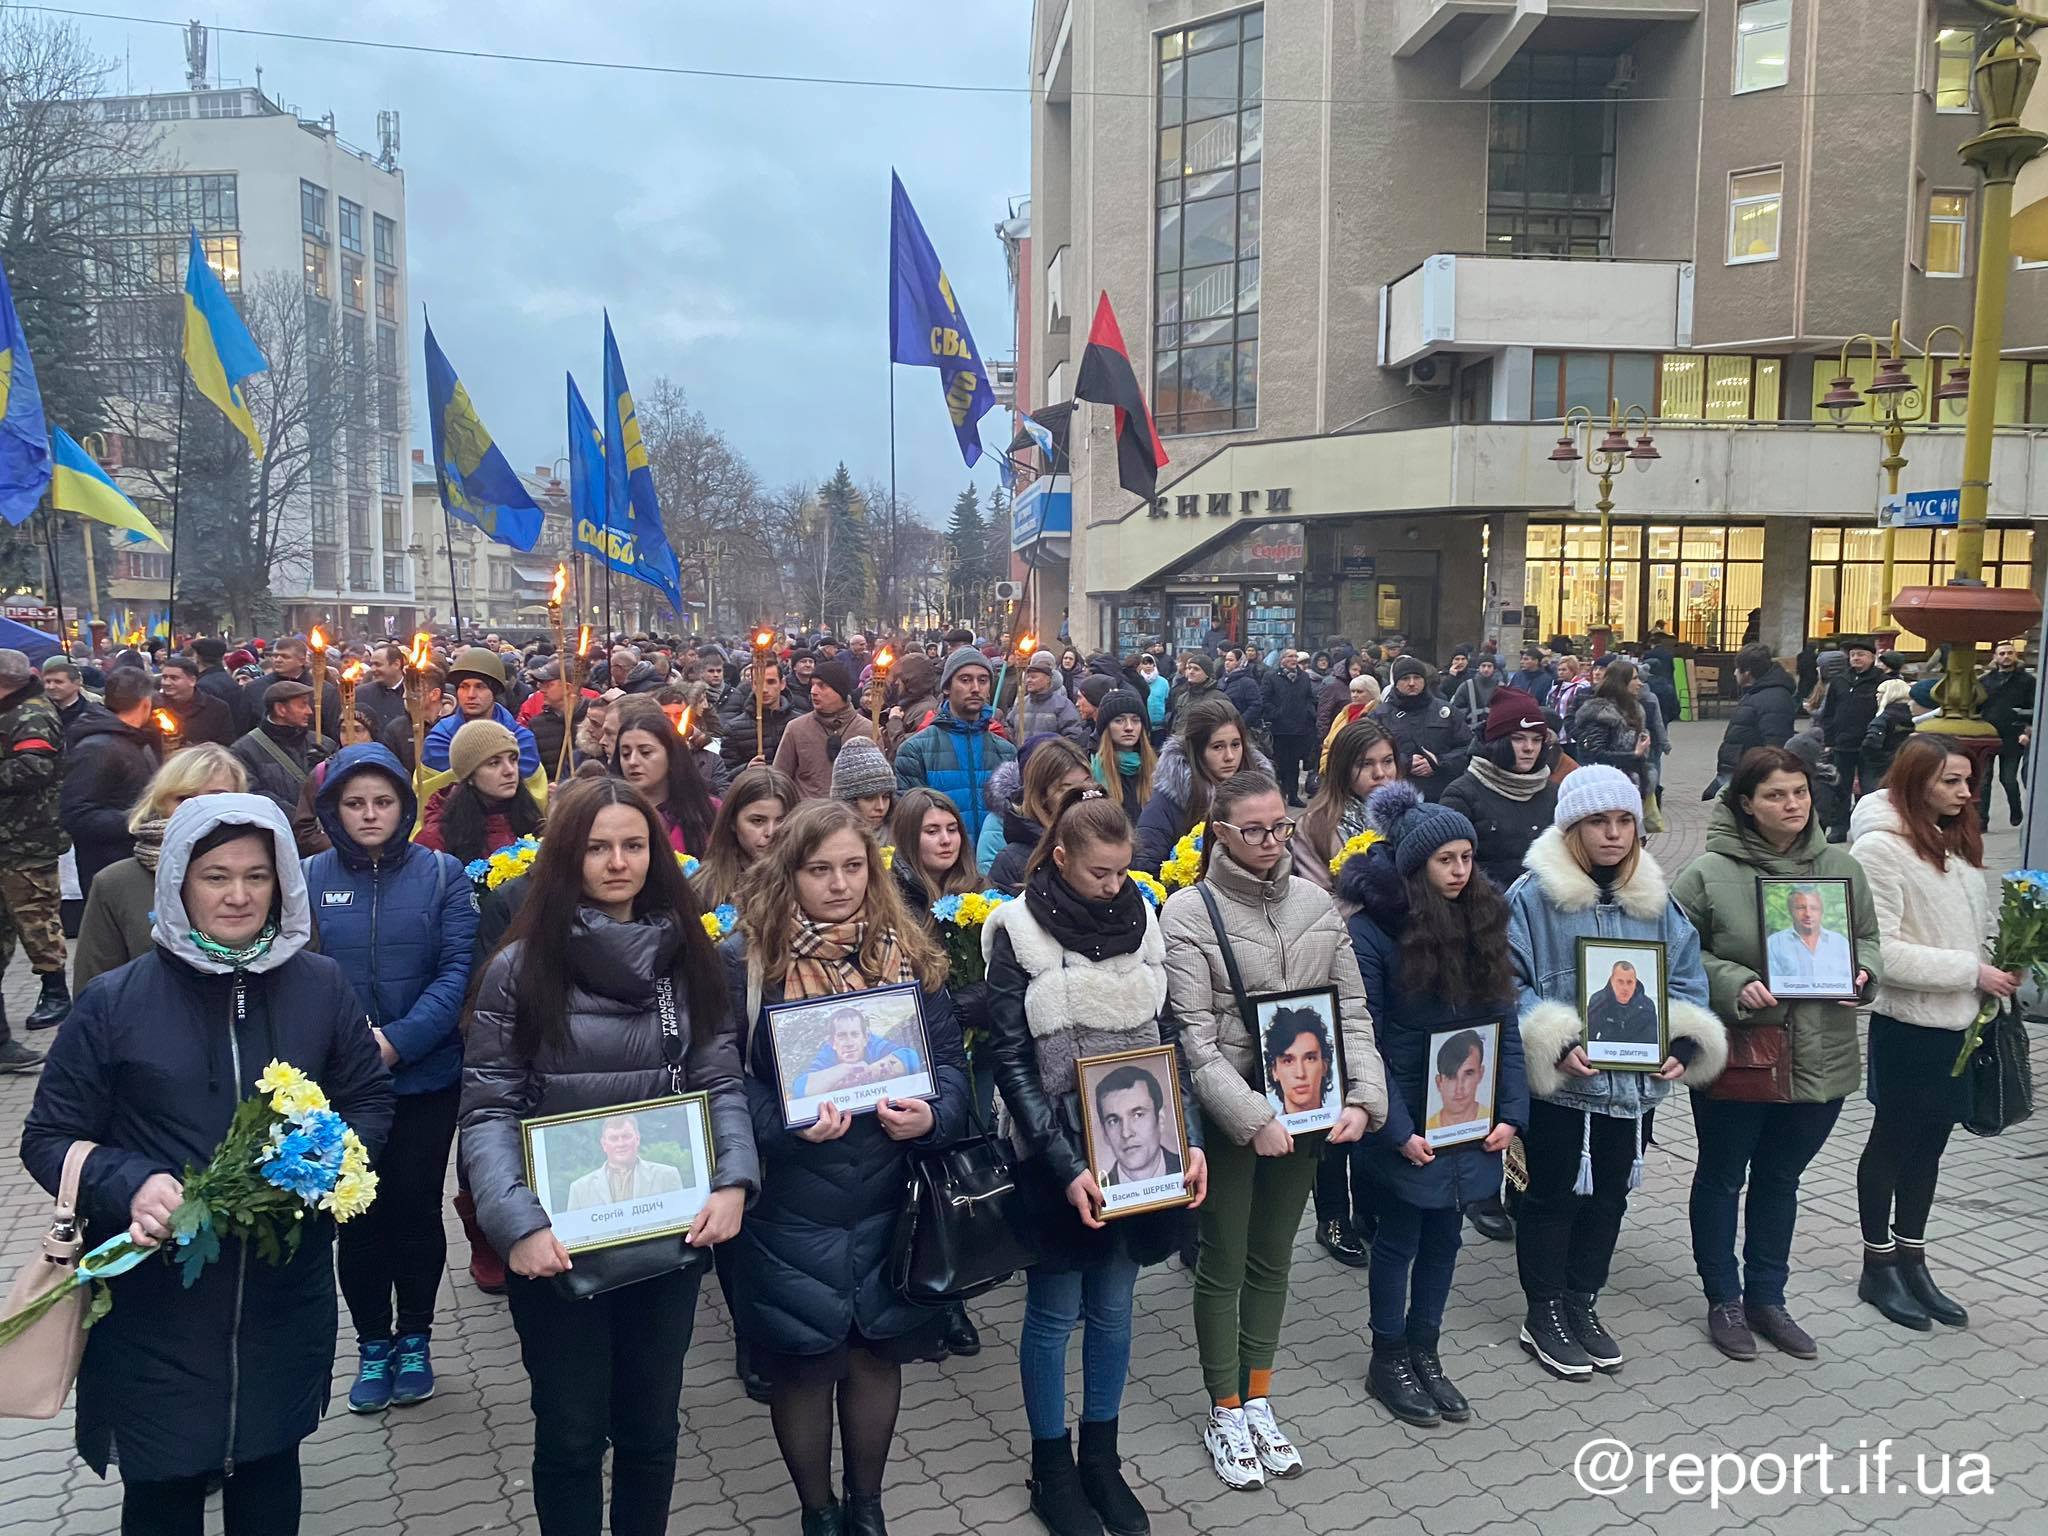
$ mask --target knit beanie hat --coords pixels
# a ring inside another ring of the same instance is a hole
[[[1217,664],[1213,656],[1200,652],[1191,652],[1181,658],[1183,666],[1192,663],[1208,678],[1213,679],[1217,671]]]
[[[1098,701],[1097,724],[1106,732],[1111,722],[1124,715],[1136,716],[1142,726],[1149,726],[1149,717],[1146,706],[1135,691],[1127,688],[1113,688]],[[1084,684],[1083,693],[1089,692]]]
[[[848,701],[853,700],[855,688],[850,669],[842,658],[836,658],[818,660],[813,675],[813,682],[822,683]]]
[[[953,651],[947,658],[940,677],[940,691],[948,690],[955,675],[962,667],[974,666],[989,670],[990,660],[972,646],[963,646]]]
[[[1428,668],[1424,662],[1412,656],[1404,655],[1393,661],[1390,679],[1397,684],[1404,678],[1409,676],[1428,677]]]
[[[1398,871],[1404,878],[1416,872],[1445,844],[1460,838],[1476,844],[1476,832],[1468,817],[1450,807],[1425,801],[1413,784],[1397,780],[1374,791],[1367,801],[1368,821],[1386,840]]]
[[[494,718],[486,717],[468,721],[454,733],[449,746],[449,767],[456,781],[465,781],[488,759],[506,751],[518,752],[519,743],[513,732]]]
[[[1643,814],[1641,794],[1634,780],[1620,769],[1599,764],[1580,767],[1566,776],[1559,786],[1554,825],[1564,830],[1591,815],[1609,811],[1627,811],[1640,825]]]
[[[880,749],[866,737],[849,737],[842,745],[833,765],[830,792],[833,799],[850,802],[869,795],[893,793],[896,787],[895,774]]]
[[[1483,741],[1491,744],[1519,731],[1548,729],[1550,722],[1542,707],[1531,695],[1519,689],[1500,687],[1494,692],[1483,729]]]
[[[1028,671],[1042,672],[1057,678],[1059,674],[1057,659],[1050,650],[1039,650],[1032,655],[1026,669]]]
[[[1083,680],[1079,690],[1080,694],[1096,707],[1099,713],[1104,698],[1117,689],[1116,683],[1110,678],[1099,675],[1091,675]]]

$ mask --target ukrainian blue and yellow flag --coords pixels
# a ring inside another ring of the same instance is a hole
[[[893,171],[890,264],[891,362],[939,369],[950,418],[966,465],[972,468],[982,455],[977,423],[995,404],[987,373],[948,278],[900,180]]]
[[[198,232],[191,230],[184,308],[183,357],[201,395],[216,404],[249,442],[253,455],[261,459],[265,449],[241,387],[244,380],[268,366],[218,277],[207,262]]]
[[[542,531],[543,514],[482,424],[469,395],[446,358],[427,323],[425,331],[429,413],[435,467],[443,506],[450,514],[483,530],[491,539],[522,551],[532,551]]]
[[[51,478],[49,438],[37,379],[4,270],[0,270],[0,517],[13,526],[21,524],[34,512]]]
[[[605,520],[612,539],[630,536],[636,558],[631,573],[661,591],[679,620],[684,612],[678,563],[667,538],[647,452],[639,429],[634,404],[607,313],[605,317],[604,440],[609,447],[605,460]]]
[[[49,486],[52,507],[137,533],[166,549],[170,547],[161,533],[78,443],[54,423],[49,430],[49,445],[54,451],[55,469]]]

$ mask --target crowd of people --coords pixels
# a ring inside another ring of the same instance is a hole
[[[1685,1088],[1699,1144],[1688,1209],[1708,1340],[1732,1359],[1820,1353],[1793,1313],[1791,1254],[1801,1178],[1866,1075],[1857,1019],[1867,1009],[1873,1125],[1858,1167],[1862,1299],[1908,1330],[1967,1324],[1925,1257],[1943,1151],[1964,1106],[1948,1066],[1982,999],[2011,997],[2021,978],[1986,963],[1982,820],[1968,758],[1912,725],[1912,687],[1868,640],[1823,649],[1806,688],[1760,644],[1742,648],[1702,856],[1668,873],[1651,852],[1677,700],[1667,636],[1628,656],[1456,649],[1441,669],[1405,648],[1023,655],[959,629],[920,640],[782,636],[773,649],[621,640],[589,663],[489,636],[440,648],[416,677],[397,645],[337,646],[320,678],[297,637],[46,660],[0,649],[0,960],[20,941],[40,988],[20,1039],[0,1014],[0,1070],[42,1073],[21,1142],[29,1173],[53,1192],[71,1145],[90,1141],[79,1198],[89,1231],[154,1245],[270,1059],[312,1075],[372,1151],[380,1183],[371,1213],[338,1229],[317,1218],[289,1263],[234,1256],[182,1286],[166,1264],[121,1277],[78,1373],[78,1451],[124,1480],[123,1532],[194,1534],[217,1481],[230,1536],[297,1530],[301,1446],[327,1404],[337,1290],[358,1344],[348,1411],[375,1415],[432,1397],[451,1159],[473,1283],[506,1299],[532,1391],[535,1508],[548,1536],[601,1530],[629,1536],[665,1530],[678,1466],[678,1400],[704,1271],[722,1284],[747,1391],[764,1403],[809,1536],[878,1532],[905,1366],[983,1349],[968,1306],[913,1303],[891,1280],[900,1203],[912,1160],[976,1134],[996,1104],[1030,1251],[1018,1369],[1032,1509],[1055,1536],[1148,1530],[1118,1445],[1141,1268],[1183,1262],[1207,1407],[1198,1432],[1223,1486],[1242,1490],[1304,1471],[1275,1369],[1302,1216],[1331,1260],[1369,1271],[1370,1396],[1412,1426],[1470,1419],[1443,1327],[1465,1226],[1517,1246],[1523,1350],[1561,1381],[1619,1370],[1627,1352],[1598,1312],[1620,1231],[1668,1101]],[[685,1238],[632,1245],[626,1274],[566,1245],[525,1153],[524,1127],[562,1115],[602,1116],[604,1154],[585,1203],[636,1194],[634,1105],[702,1093],[714,1172]],[[918,999],[921,1047],[849,1045],[813,1119],[791,1121],[771,1018],[785,1008],[893,988]],[[1125,1215],[1094,1145],[1084,1062],[1172,1046],[1178,1085],[1131,1073],[1119,1117],[1149,1124],[1144,1166],[1174,1197]],[[2034,686],[2008,646],[1981,681],[1986,716],[2023,746]],[[976,892],[994,897],[971,976],[959,971],[938,914]],[[879,1059],[929,1090],[843,1108],[832,1100]],[[1838,946],[1846,976],[1833,993],[1793,988]],[[539,844],[515,879],[480,876],[494,852]],[[1082,1333],[1079,1430],[1069,1421],[1068,1344]],[[1759,881],[1786,886],[1784,927],[1768,924]],[[346,711],[334,678],[360,660]]]

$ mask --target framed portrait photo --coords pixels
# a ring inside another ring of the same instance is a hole
[[[1853,930],[1851,880],[1841,877],[1757,877],[1757,895],[1764,952],[1764,984],[1779,999],[1856,1000],[1857,955]]]
[[[1590,1065],[1604,1069],[1657,1071],[1668,1055],[1668,995],[1665,944],[1651,941],[1580,937],[1577,941],[1577,988],[1584,1033],[1582,1041]]]
[[[843,1113],[870,1113],[886,1100],[933,1099],[937,1093],[919,986],[908,983],[818,999],[772,1004],[764,1010],[764,1026],[769,1033],[786,1128],[798,1129],[816,1122],[827,1100]]]
[[[1185,1186],[1186,1144],[1175,1047],[1161,1046],[1080,1059],[1077,1064],[1086,1156],[1105,1199],[1104,1220],[1184,1204],[1191,1200]]]
[[[686,1233],[709,1198],[715,1162],[707,1094],[694,1093],[522,1121],[527,1183],[538,1196],[559,1240],[571,1255],[661,1236]]]
[[[1342,1108],[1344,1091],[1338,1045],[1338,1000],[1334,988],[1278,994],[1262,994],[1246,999],[1255,1012],[1261,1047],[1266,1097],[1284,1127],[1293,1135],[1326,1130],[1334,1125]]]
[[[1428,1046],[1429,1075],[1427,1079],[1423,1136],[1428,1147],[1440,1149],[1484,1139],[1495,1125],[1501,1024],[1496,1022],[1431,1033]]]

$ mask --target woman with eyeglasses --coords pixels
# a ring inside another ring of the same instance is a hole
[[[1200,1359],[1212,1406],[1203,1437],[1217,1475],[1229,1489],[1261,1488],[1267,1476],[1290,1478],[1303,1470],[1302,1457],[1280,1426],[1270,1401],[1273,1364],[1286,1305],[1293,1242],[1326,1140],[1349,1144],[1387,1120],[1387,1089],[1355,951],[1329,892],[1293,876],[1289,847],[1296,829],[1275,779],[1255,770],[1229,777],[1211,795],[1201,881],[1169,898],[1162,915],[1171,1002],[1204,1121],[1211,1190],[1200,1215],[1201,1243],[1195,1275],[1195,1322]],[[1291,1134],[1269,1101],[1254,1002],[1239,1003],[1238,984],[1248,1000],[1267,994],[1333,989],[1339,998],[1338,1038],[1345,1104],[1332,1130]]]

